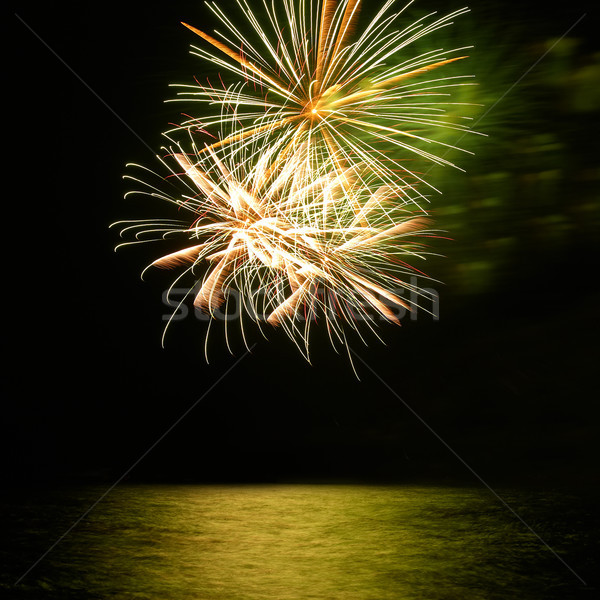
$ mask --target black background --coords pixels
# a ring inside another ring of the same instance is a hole
[[[345,355],[331,352],[324,335],[315,339],[313,365],[308,365],[289,341],[275,331],[267,341],[255,335],[251,355],[236,341],[232,358],[216,328],[210,342],[210,365],[204,360],[205,323],[193,318],[174,325],[161,348],[164,307],[161,294],[171,279],[160,272],[140,281],[139,272],[161,252],[152,246],[113,252],[118,233],[108,226],[115,220],[158,216],[160,206],[122,197],[129,188],[122,178],[127,161],[151,165],[163,142],[161,131],[178,118],[176,106],[162,102],[173,95],[168,83],[187,81],[203,67],[188,51],[195,38],[178,23],[183,20],[208,29],[206,11],[199,2],[16,3],[6,21],[10,28],[5,56],[4,94],[11,102],[5,113],[4,226],[4,352],[3,435],[6,478],[14,482],[116,480],[144,455],[127,476],[127,480],[218,481],[280,481],[298,479],[477,480],[455,453],[488,483],[513,481],[559,485],[594,483],[598,411],[597,366],[598,247],[578,247],[543,271],[523,257],[519,270],[492,294],[462,296],[449,287],[442,289],[441,321],[421,320],[381,330],[387,345],[353,343],[358,382]],[[594,46],[595,9],[578,0],[556,9],[543,2],[494,4],[494,10],[507,21],[558,37],[586,11],[577,33]],[[163,435],[201,397],[200,401],[163,439]]]

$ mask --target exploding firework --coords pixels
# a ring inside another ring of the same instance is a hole
[[[398,186],[370,186],[368,169],[355,167],[340,174],[324,162],[319,170],[312,166],[306,144],[275,171],[270,169],[272,148],[262,153],[257,161],[246,159],[232,165],[224,163],[214,151],[186,153],[177,147],[165,161],[190,192],[178,198],[168,197],[189,215],[188,222],[154,221],[123,222],[123,232],[135,232],[136,242],[179,234],[190,240],[183,248],[157,259],[150,266],[167,269],[182,268],[184,274],[204,272],[194,290],[196,308],[213,316],[226,304],[233,289],[242,303],[244,314],[260,326],[266,324],[283,328],[308,360],[311,323],[324,322],[333,344],[346,345],[345,326],[358,331],[357,323],[365,323],[374,333],[378,320],[400,323],[395,309],[412,310],[411,302],[423,293],[415,284],[416,278],[426,276],[411,263],[425,258],[427,250],[419,238],[434,236],[424,212],[413,211],[409,188],[399,191]],[[141,192],[157,195],[156,188],[139,179],[149,187]]]
[[[191,118],[165,134],[170,144],[162,161],[179,191],[166,193],[143,177],[128,176],[145,186],[140,192],[172,202],[186,219],[120,221],[123,235],[134,233],[134,240],[121,245],[178,236],[186,238],[176,251],[155,259],[151,267],[181,270],[172,287],[191,275],[195,308],[215,318],[228,313],[229,299],[235,291],[242,335],[247,345],[245,321],[283,329],[308,360],[312,325],[323,324],[334,347],[347,345],[348,328],[361,335],[362,324],[374,334],[380,321],[399,323],[399,313],[416,308],[427,293],[417,282],[428,277],[414,265],[429,254],[424,240],[435,235],[421,201],[427,200],[423,177],[407,165],[407,160],[451,164],[423,147],[435,143],[423,133],[434,128],[469,129],[446,114],[451,87],[466,84],[460,76],[432,77],[428,74],[462,58],[460,50],[433,50],[403,59],[402,51],[421,38],[451,23],[466,8],[437,19],[428,14],[400,31],[392,28],[402,12],[389,14],[394,0],[389,0],[362,31],[358,33],[359,0],[324,0],[313,7],[302,0],[297,8],[291,0],[281,1],[284,20],[265,2],[266,19],[258,19],[244,0],[237,0],[253,34],[259,38],[262,50],[251,44],[214,3],[209,6],[230,32],[219,39],[187,25],[219,54],[198,47],[194,52],[238,77],[238,81],[221,87],[194,85],[182,94],[204,104],[206,114]],[[183,132],[185,141],[174,139]]]
[[[212,127],[219,128],[220,139],[210,145],[210,149],[231,152],[240,147],[239,141],[261,142],[278,148],[278,161],[284,161],[303,142],[318,156],[314,160],[326,160],[340,173],[356,163],[365,164],[382,185],[398,185],[404,188],[416,179],[430,186],[406,162],[414,155],[437,164],[451,165],[443,156],[453,147],[433,138],[430,132],[442,129],[468,130],[468,117],[455,117],[459,104],[452,102],[451,91],[457,86],[471,84],[464,75],[437,75],[448,65],[465,57],[463,48],[449,50],[437,49],[415,54],[409,50],[422,38],[452,24],[452,20],[468,11],[464,8],[435,19],[435,13],[424,16],[400,30],[394,29],[405,8],[393,13],[394,0],[389,0],[366,26],[359,29],[360,0],[322,0],[312,5],[303,0],[282,0],[278,5],[265,3],[259,18],[245,0],[237,0],[248,27],[242,32],[215,3],[207,4],[225,28],[225,33],[210,35],[191,25],[184,24],[205,41],[192,52],[231,74],[238,81],[230,84],[181,86],[180,100],[202,102],[206,107],[201,117],[185,120],[180,126],[192,132],[204,132]],[[258,42],[252,44],[247,33],[252,33]]]

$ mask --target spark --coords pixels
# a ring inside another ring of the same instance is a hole
[[[429,189],[439,191],[419,174],[423,162],[455,167],[446,157],[448,149],[460,149],[439,139],[438,131],[469,132],[468,119],[454,114],[463,104],[451,101],[454,88],[472,84],[466,75],[456,75],[451,65],[465,59],[464,48],[411,51],[413,47],[469,10],[464,8],[442,16],[427,14],[397,30],[396,26],[409,4],[394,12],[395,0],[387,0],[371,21],[359,29],[360,0],[284,0],[263,4],[260,18],[245,0],[235,0],[246,22],[246,30],[238,29],[215,2],[206,3],[225,29],[211,34],[184,23],[203,42],[192,51],[220,69],[218,86],[199,84],[181,87],[177,100],[199,102],[205,109],[198,115],[185,113],[184,121],[164,134],[169,143],[160,162],[170,174],[154,184],[148,182],[149,168],[132,165],[143,173],[126,177],[143,187],[131,193],[142,193],[175,205],[182,218],[120,221],[123,246],[173,238],[181,241],[176,250],[155,259],[148,267],[180,271],[170,290],[180,282],[194,280],[188,289],[196,309],[212,317],[209,324],[225,320],[225,340],[231,352],[227,315],[235,291],[241,334],[247,348],[247,321],[255,322],[263,336],[265,328],[279,328],[292,339],[304,357],[310,361],[310,342],[315,324],[324,325],[334,349],[344,348],[351,359],[346,335],[352,330],[364,341],[365,328],[381,339],[376,330],[381,323],[400,324],[400,317],[429,296],[420,282],[429,277],[414,265],[431,255],[426,239],[438,236],[423,205],[429,201]],[[165,192],[165,181],[174,185]]]
[[[460,150],[431,137],[431,131],[440,129],[470,131],[467,117],[460,122],[447,110],[461,105],[450,101],[453,87],[472,84],[468,75],[429,78],[429,74],[467,57],[462,53],[468,48],[439,49],[409,56],[411,45],[447,26],[469,10],[465,7],[440,17],[431,12],[399,30],[393,28],[410,3],[393,13],[394,0],[388,0],[372,20],[359,32],[360,0],[322,0],[309,8],[306,1],[287,0],[269,5],[264,1],[260,19],[245,0],[235,0],[246,22],[247,31],[259,40],[254,44],[225,14],[214,1],[206,4],[225,28],[225,33],[209,34],[187,23],[182,24],[203,40],[204,44],[193,48],[192,53],[232,74],[237,81],[229,86],[181,85],[177,100],[205,103],[203,117],[186,119],[179,127],[193,131],[200,127],[219,127],[222,133],[221,139],[199,151],[218,150],[233,152],[239,140],[279,145],[282,161],[298,143],[310,141],[309,150],[335,165],[338,172],[357,163],[366,164],[382,185],[408,186],[416,179],[428,186],[406,165],[407,157],[415,155],[439,165],[456,166],[431,147]],[[416,185],[413,190],[424,199]],[[166,135],[174,135],[177,130],[170,130]]]
[[[262,327],[268,325],[281,328],[296,344],[306,359],[310,360],[310,334],[313,323],[325,322],[333,345],[345,345],[345,328],[349,327],[360,334],[358,324],[363,322],[376,335],[377,325],[382,322],[401,323],[397,313],[416,308],[408,301],[408,291],[414,299],[416,277],[426,277],[410,263],[427,258],[427,247],[418,239],[434,236],[427,214],[413,208],[409,187],[402,191],[396,186],[371,186],[368,166],[360,165],[339,173],[328,163],[312,164],[307,143],[274,170],[268,160],[247,160],[245,154],[256,155],[256,149],[245,144],[245,151],[236,148],[235,156],[245,158],[236,164],[225,162],[210,146],[187,153],[179,146],[170,148],[165,163],[176,177],[188,186],[189,193],[170,200],[184,210],[189,219],[178,221],[158,220],[122,222],[122,234],[134,233],[134,243],[182,234],[189,242],[179,250],[157,258],[148,267],[167,269],[183,268],[183,274],[203,272],[194,291],[194,306],[217,320],[233,289],[238,293],[246,316]],[[155,196],[157,187],[150,185],[142,192]]]

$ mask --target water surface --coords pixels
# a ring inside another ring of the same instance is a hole
[[[584,586],[570,570],[496,498],[485,489],[425,486],[323,485],[203,486],[128,485],[115,488],[14,588],[13,583],[107,490],[94,487],[31,492],[13,500],[4,508],[3,587],[15,598],[57,599],[238,600],[276,599],[281,600],[490,599],[503,598],[536,599],[593,598],[596,592],[591,585]],[[592,546],[598,532],[592,524],[591,506],[570,495],[502,490],[502,496],[581,578],[592,570]]]

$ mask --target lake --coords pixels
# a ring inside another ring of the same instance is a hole
[[[15,586],[15,582],[106,492],[107,487],[88,486],[4,493],[2,563],[4,597],[34,599],[238,600],[271,599],[279,600],[492,599],[559,599],[599,597],[591,581],[598,535],[595,498],[564,492],[501,490],[496,491],[542,539],[544,543],[486,488],[415,485],[292,484],[260,485],[129,485],[115,487]]]

